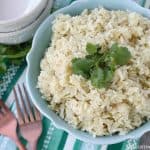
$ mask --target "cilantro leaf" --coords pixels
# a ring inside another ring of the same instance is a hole
[[[72,69],[74,74],[81,75],[87,79],[90,77],[90,70],[93,65],[93,60],[92,60],[85,58],[74,58],[72,61]]]
[[[111,48],[112,52],[112,57],[113,57],[116,64],[119,65],[126,65],[129,61],[131,57],[131,54],[129,50],[127,49],[129,48],[123,47],[119,47],[118,44],[113,44]]]
[[[96,68],[92,71],[91,76],[91,78],[90,79],[93,86],[97,88],[101,88],[104,87],[104,70],[101,68]]]
[[[2,73],[6,72],[7,68],[5,63],[4,62],[0,62],[0,73]]]
[[[87,43],[87,45],[86,49],[88,53],[88,55],[83,58],[74,58],[72,61],[72,69],[74,74],[81,75],[85,78],[90,80],[92,85],[97,88],[104,88],[108,87],[111,83],[113,79],[114,73],[118,66],[124,65],[128,63],[129,59],[131,58],[131,54],[129,50],[125,47],[119,47],[117,43],[115,43],[111,46],[112,47],[103,53],[99,53],[100,48],[96,45],[89,43]]]
[[[0,55],[0,57],[7,58],[8,59],[12,59],[21,58],[25,56],[26,56],[26,55],[29,50],[30,49],[25,49],[24,51],[20,51],[15,54],[4,55]]]
[[[94,65],[99,66],[101,55],[102,54],[97,53],[92,55],[88,55],[84,58],[91,59],[89,60],[93,61],[93,66],[96,66]]]
[[[97,53],[98,49],[98,46],[91,43],[87,43],[86,48],[86,52],[87,50],[88,54],[93,54]]]
[[[91,79],[90,77],[92,85],[95,87],[100,88],[104,88],[108,86],[112,81],[113,77],[113,72],[107,68],[103,69],[99,67],[100,68],[96,68],[92,71],[91,75]]]
[[[104,71],[104,80],[106,84],[109,83],[107,84],[111,83],[114,75],[114,73],[111,69],[107,68],[105,68]]]
[[[5,46],[1,45],[0,46],[0,54],[4,54],[5,53],[7,48]]]
[[[12,59],[11,62],[12,64],[19,65],[22,63],[23,59],[21,58],[19,59]]]
[[[29,41],[29,42],[17,45],[6,45],[0,44],[0,74],[5,72],[7,69],[7,64],[12,63],[17,64],[17,65],[21,63],[23,59],[23,57],[24,59],[26,55],[30,49],[31,43],[31,41]]]
[[[114,43],[114,45],[113,43],[110,49],[112,51],[116,51],[114,50],[118,49],[118,43]]]

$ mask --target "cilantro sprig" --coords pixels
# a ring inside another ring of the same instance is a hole
[[[23,58],[25,58],[25,57],[28,52],[30,48],[31,42],[28,42],[28,43],[10,46],[0,44],[0,74],[5,73],[7,70],[7,65],[8,63],[19,64],[21,63]]]
[[[86,48],[86,50],[88,54],[83,58],[76,58],[72,59],[72,70],[74,74],[80,75],[87,79],[89,79],[94,87],[99,88],[105,88],[109,86],[112,82],[115,70],[120,66],[125,65],[128,63],[131,58],[131,54],[128,48],[119,46],[117,43],[115,43],[111,46],[112,47],[102,54],[101,49],[98,45],[96,45],[91,43],[87,43]]]

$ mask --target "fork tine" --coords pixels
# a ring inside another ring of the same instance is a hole
[[[35,106],[33,106],[34,114],[36,120],[41,120],[41,116],[40,113]],[[31,109],[31,106],[28,93],[24,83],[23,84],[23,85],[25,93],[28,103],[30,106],[29,106]],[[33,118],[33,113],[32,116]]]
[[[6,111],[6,110],[3,106],[1,109],[1,111],[4,116],[5,113],[6,115],[8,111]]]
[[[40,113],[36,107],[35,106],[33,107],[34,111],[35,119],[39,121],[41,120],[41,116]]]
[[[29,113],[30,121],[33,122],[34,121],[34,117],[32,111],[30,102],[28,93],[27,92],[26,88],[24,83],[23,82],[24,93],[25,91],[25,96],[27,101],[27,105],[29,109]]]
[[[23,117],[19,103],[19,101],[16,91],[15,86],[13,90],[14,93],[16,104],[18,117],[18,121],[20,125],[24,123],[23,118]]]
[[[4,110],[4,113],[9,111],[9,109],[8,108],[2,100],[0,100],[0,107],[1,105],[3,112]]]
[[[22,91],[20,85],[18,83],[18,88],[21,100],[22,107],[24,116],[24,119],[25,123],[29,123],[29,120],[27,111],[26,106],[24,100]]]

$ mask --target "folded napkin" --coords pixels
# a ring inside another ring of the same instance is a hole
[[[38,143],[38,150],[89,150],[137,150],[138,144],[138,139],[127,140],[117,144],[109,145],[93,145],[95,144],[86,143],[76,139],[76,138],[62,130],[55,128],[51,121],[50,122],[47,118],[43,117],[42,124],[43,122],[43,131]],[[6,73],[2,75],[0,75],[0,98],[2,98],[7,104],[14,113],[16,113],[16,112],[13,93],[11,91],[17,81],[22,83],[25,79],[25,78],[26,69],[25,71],[26,66],[26,62],[24,60],[21,65],[16,65],[10,64],[8,65],[8,69]],[[0,136],[0,150],[16,150],[16,147],[12,140],[11,140],[6,137]],[[60,8],[70,4],[73,0],[55,0],[52,11],[53,10],[54,11]],[[147,1],[143,0],[134,0],[137,2],[141,5],[146,7],[149,8],[150,6],[150,1],[148,0]],[[21,139],[23,143],[28,147],[27,142],[23,139]]]

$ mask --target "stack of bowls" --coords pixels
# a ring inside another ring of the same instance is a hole
[[[16,44],[25,42],[31,39],[33,36],[35,32],[43,20],[49,15],[52,5],[53,0],[13,0],[12,2],[9,0],[1,0],[0,5],[0,43],[9,44]]]

